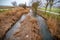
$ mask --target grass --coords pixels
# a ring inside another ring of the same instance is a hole
[[[49,17],[55,18],[60,20],[60,15],[53,14],[46,12],[47,13],[42,12],[44,13],[39,13],[39,15],[41,15],[48,19],[51,18]]]
[[[60,9],[58,8],[52,8],[51,11],[52,12],[60,13]],[[51,9],[47,8],[47,12],[48,11]],[[43,10],[45,10],[45,8],[40,8]]]
[[[8,9],[0,9],[0,12],[4,12],[10,10]]]
[[[0,13],[12,10],[12,8],[0,8]]]

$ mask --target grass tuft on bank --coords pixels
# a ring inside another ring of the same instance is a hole
[[[48,26],[49,31],[50,31],[52,36],[54,36],[57,40],[57,38],[60,39],[60,28],[59,30],[60,26],[60,15],[53,14],[46,12],[46,13],[42,11],[38,10],[38,15],[42,16],[45,20],[46,18],[46,22]]]

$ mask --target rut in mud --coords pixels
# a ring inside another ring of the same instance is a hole
[[[19,21],[11,28],[13,29],[10,29],[7,33],[5,38],[3,39],[6,40],[53,40],[53,38],[48,30],[48,28],[43,18],[39,16],[37,16],[35,17],[37,18],[33,17],[31,9],[30,11],[27,15],[23,15]]]

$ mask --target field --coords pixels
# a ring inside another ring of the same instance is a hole
[[[60,13],[60,8],[52,8],[51,11],[52,12]],[[41,10],[45,10],[45,8],[40,8]],[[47,8],[47,12],[48,11],[51,9]]]
[[[27,8],[25,9],[21,7],[16,8],[18,7],[11,9],[7,11],[0,12],[0,38],[1,40],[3,36],[4,37],[6,33],[14,24],[15,23],[19,20],[17,19],[21,19],[20,18],[23,14],[27,14],[29,11],[29,9]]]

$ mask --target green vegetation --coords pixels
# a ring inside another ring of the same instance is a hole
[[[8,10],[9,9],[0,9],[0,12],[4,12]]]
[[[56,17],[56,16],[60,17],[60,15],[52,14],[47,12],[46,15],[44,12],[39,14],[49,17],[48,18],[52,16],[52,17]],[[54,9],[53,11],[55,11]],[[42,8],[42,10],[43,10],[43,9]]]
[[[60,13],[60,9],[58,8],[52,8],[51,11],[52,12]],[[45,10],[45,8],[40,8],[41,10]],[[48,11],[51,9],[47,8],[47,12]]]
[[[45,13],[45,12],[40,12],[39,10],[38,14],[45,18],[48,20],[50,18],[57,20],[57,21],[60,20],[60,15],[52,14],[47,12]],[[60,21],[59,21],[60,22]]]

